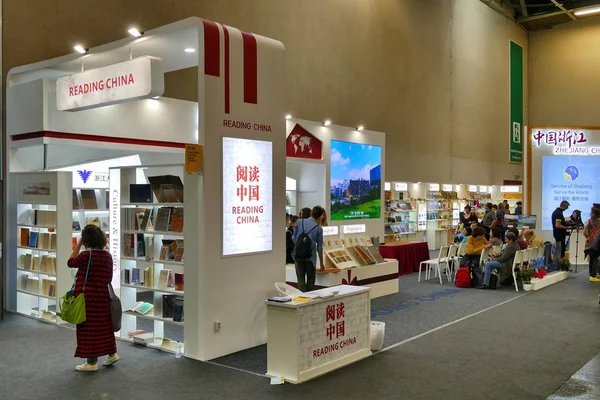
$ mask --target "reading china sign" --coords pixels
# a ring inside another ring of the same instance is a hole
[[[131,60],[63,77],[57,80],[56,86],[57,108],[61,111],[70,111],[81,110],[129,101],[159,96],[163,94],[164,88],[164,77],[161,59],[145,56]]]
[[[272,251],[272,142],[245,139],[229,138],[223,138],[223,255],[227,256]]]

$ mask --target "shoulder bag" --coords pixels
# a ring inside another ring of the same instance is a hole
[[[85,298],[84,294],[85,288],[87,282],[90,265],[91,263],[92,252],[90,249],[85,278],[83,285],[82,290],[79,296],[75,297],[75,281],[72,287],[59,301],[60,317],[63,321],[76,325],[80,324],[86,321]]]
[[[113,288],[111,282],[108,287],[109,289],[111,309],[111,314],[113,330],[115,333],[121,330],[122,306],[120,299],[116,295]]]

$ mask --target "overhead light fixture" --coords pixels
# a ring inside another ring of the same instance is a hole
[[[74,45],[74,50],[81,54],[86,54],[88,50],[84,48],[84,47],[80,45],[76,45],[75,47]]]
[[[600,12],[600,7],[594,7],[596,8],[591,8],[580,10],[575,11],[574,14],[577,16],[586,15]]]
[[[193,48],[186,48],[184,51],[187,53],[194,53],[196,50]]]
[[[128,31],[131,35],[135,37],[139,37],[143,35],[143,32],[140,32],[138,29],[134,28],[130,28]]]
[[[331,125],[331,121],[329,120],[325,120],[323,123],[324,126],[327,126]]]
[[[358,130],[356,131],[362,131],[364,130],[364,126],[363,125],[359,125],[356,129]]]
[[[159,96],[156,96],[152,97],[152,99],[157,100],[161,97]]]
[[[287,114],[285,117],[286,120],[289,120],[293,117],[292,116],[291,114]]]

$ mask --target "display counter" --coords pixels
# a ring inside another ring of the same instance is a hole
[[[371,298],[376,298],[396,293],[398,293],[398,273],[399,269],[397,260],[391,259],[382,263],[366,266],[356,267],[344,270],[322,271],[317,270],[315,285],[317,289],[321,289],[344,284],[356,286],[369,286],[371,289]],[[294,264],[286,264],[286,283],[297,288],[297,278]]]
[[[267,301],[267,376],[280,377],[291,383],[299,383],[309,380],[370,356],[370,288],[344,285],[306,293],[303,295],[314,298],[304,301],[293,301],[286,303]],[[334,290],[339,293],[333,295]]]
[[[429,259],[431,259],[427,242],[418,242],[416,243],[403,243],[397,244],[391,243],[384,245],[380,245],[379,249],[382,256],[387,259],[394,259],[398,260],[399,271],[399,275],[410,274],[414,272],[418,272],[420,263]]]

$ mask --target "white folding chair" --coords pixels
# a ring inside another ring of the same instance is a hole
[[[491,258],[492,252],[492,247],[483,249],[481,254],[480,261],[480,267],[483,268],[486,262]]]
[[[462,256],[466,255],[466,251],[467,247],[466,244],[461,244],[458,249],[457,257],[460,259]]]
[[[458,259],[458,246],[454,245],[449,246],[449,250],[447,258],[448,259],[447,266],[446,268],[450,270],[447,273],[448,281],[450,281],[452,273],[456,270],[455,266]]]
[[[441,275],[441,265],[448,265],[448,258],[449,246],[442,246],[439,252],[438,258],[422,261],[419,266],[419,271],[418,282],[420,282],[421,272],[424,263],[426,268],[425,273],[425,279],[429,281],[430,273],[430,266],[435,272],[435,276],[439,275],[440,284],[443,284]]]
[[[512,269],[512,273],[516,291],[518,292],[516,269],[522,267],[523,263],[524,251],[518,251],[515,255],[513,262]]]

